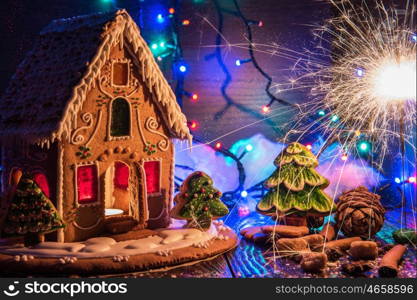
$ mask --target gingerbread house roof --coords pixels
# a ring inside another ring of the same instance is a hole
[[[109,13],[105,13],[55,20],[42,30],[39,38],[32,49],[19,66],[0,102],[0,135],[3,139],[12,136],[19,136],[43,145],[49,145],[56,140],[68,138],[75,125],[74,121],[86,98],[86,93],[94,86],[102,66],[108,58],[112,47],[121,42],[127,43],[132,55],[136,59],[136,63],[141,69],[142,80],[147,86],[160,110],[172,137],[191,140],[191,136],[186,123],[186,119],[176,101],[175,95],[158,66],[150,50],[140,34],[139,28],[125,10],[119,10]]]

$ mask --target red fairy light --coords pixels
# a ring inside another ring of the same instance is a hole
[[[270,111],[270,107],[266,105],[262,106],[262,112],[264,113],[268,113]]]
[[[198,128],[198,123],[195,121],[191,121],[191,123],[190,121],[188,125],[189,127],[189,128],[193,130]]]

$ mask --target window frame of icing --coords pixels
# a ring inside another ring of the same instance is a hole
[[[110,141],[126,140],[131,138],[133,137],[132,132],[132,116],[133,118],[132,111],[132,106],[130,102],[126,97],[120,96],[116,96],[109,102],[108,107],[108,115],[107,136],[107,140]],[[113,110],[113,102],[119,99],[122,99],[127,102],[129,109],[129,133],[128,135],[118,136],[113,136],[112,134],[112,130]]]
[[[130,86],[131,74],[131,63],[130,59],[126,58],[121,58],[117,59],[112,59],[111,61],[110,80],[111,86],[116,87],[128,87]],[[126,64],[127,66],[127,76],[126,85],[119,85],[114,82],[114,65],[116,64]]]
[[[142,159],[140,164],[141,164],[142,171],[144,178],[143,182],[144,182],[145,187],[146,197],[158,197],[163,195],[162,190],[162,161],[163,161],[161,157],[152,157],[150,158],[144,158]],[[154,161],[159,162],[159,176],[158,180],[159,182],[158,187],[159,185],[159,191],[157,192],[152,193],[148,193],[147,180],[147,176],[145,167],[145,163],[150,162],[156,162]]]
[[[101,189],[99,165],[97,161],[89,161],[87,162],[81,162],[74,165],[74,191],[75,205],[77,208],[82,207],[90,207],[97,206],[101,205],[102,200],[101,197]],[[94,166],[96,167],[97,183],[97,191],[96,201],[92,202],[84,203],[80,203],[78,197],[78,168],[81,167],[86,167],[89,166]]]

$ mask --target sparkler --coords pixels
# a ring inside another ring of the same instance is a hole
[[[338,17],[329,20],[326,25],[316,30],[315,35],[321,42],[321,53],[301,63],[307,72],[298,81],[309,80],[313,82],[312,92],[316,99],[314,111],[331,112],[331,116],[338,116],[337,125],[326,114],[322,114],[321,120],[329,119],[320,126],[327,136],[327,145],[336,141],[341,142],[346,150],[355,149],[362,133],[374,142],[374,152],[381,153],[379,163],[381,164],[390,143],[394,139],[400,141],[400,150],[402,157],[402,172],[405,177],[406,143],[415,151],[415,146],[412,141],[412,133],[416,123],[416,47],[414,13],[416,8],[407,1],[405,10],[399,11],[392,8],[386,8],[383,3],[378,1],[375,8],[370,8],[364,0],[359,6],[352,1],[344,1],[328,0],[338,12]],[[402,195],[403,216],[401,227],[406,221],[404,189]],[[354,132],[362,132],[359,136]]]
[[[403,137],[415,125],[416,111],[416,43],[412,38],[415,34],[412,30],[415,25],[413,15],[414,7],[407,3],[407,9],[400,16],[396,10],[385,8],[382,3],[378,2],[376,8],[369,8],[364,1],[359,7],[352,2],[329,0],[339,12],[338,17],[329,20],[327,24],[316,31],[315,35],[324,43],[329,42],[331,50],[320,47],[323,51],[322,60],[327,58],[330,64],[317,64],[314,59],[308,62],[309,73],[305,78],[314,77],[313,93],[319,100],[318,105],[340,118],[337,126],[327,123],[323,125],[330,136],[336,135],[338,139],[345,137],[346,148],[353,148],[356,136],[351,133],[358,130],[374,140],[381,153],[386,153],[391,138],[399,138],[414,147],[408,138]]]

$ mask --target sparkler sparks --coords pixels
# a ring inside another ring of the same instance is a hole
[[[374,70],[370,77],[370,82],[369,84],[372,88],[374,97],[378,100],[385,102],[395,100],[403,100],[416,99],[416,63],[415,58],[408,58],[388,61],[382,64]]]
[[[379,1],[375,7],[368,7],[364,0],[360,6],[352,1],[344,1],[328,0],[338,12],[338,16],[329,20],[325,25],[313,32],[320,42],[319,53],[309,53],[309,57],[298,60],[296,69],[303,74],[296,80],[299,86],[310,87],[315,100],[301,109],[304,119],[319,111],[321,125],[316,130],[321,130],[331,142],[340,141],[348,151],[355,150],[358,137],[353,133],[359,131],[373,142],[375,152],[380,153],[379,164],[381,164],[391,140],[404,136],[405,142],[415,150],[415,146],[411,139],[416,123],[416,43],[412,40],[413,35],[415,7],[408,3],[406,9],[401,11],[386,7]],[[312,125],[303,131],[311,131]],[[335,123],[334,116],[339,117]],[[304,130],[297,127],[298,132]]]

